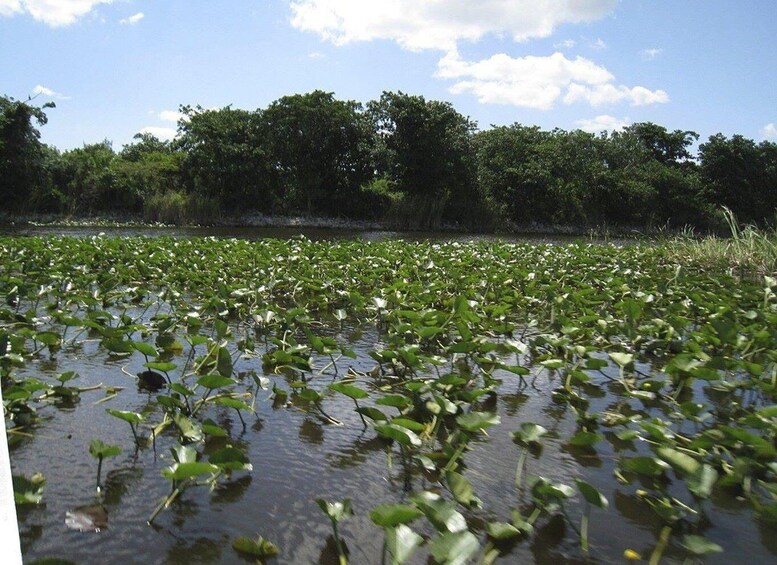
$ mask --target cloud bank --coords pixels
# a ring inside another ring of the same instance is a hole
[[[94,7],[100,4],[111,4],[116,0],[0,0],[0,16],[8,17],[24,13],[28,14],[36,20],[52,27],[60,27],[70,25],[93,10]]]
[[[550,36],[559,25],[596,21],[614,11],[617,0],[435,0],[419,1],[415,0],[293,0],[290,5],[292,13],[291,25],[299,30],[316,33],[324,40],[337,45],[378,40],[394,41],[406,51],[437,50],[445,53],[438,63],[436,78],[454,81],[449,91],[454,94],[470,93],[484,104],[502,104],[541,110],[550,110],[560,101],[566,104],[582,102],[595,107],[619,103],[641,106],[668,102],[670,96],[664,91],[620,84],[606,68],[582,57],[571,59],[559,52],[546,56],[514,57],[501,53],[479,61],[467,61],[460,58],[458,46],[462,41],[476,42],[488,36],[508,36],[517,42]],[[574,47],[575,41],[568,40],[557,43],[557,49]],[[607,47],[601,38],[589,45],[593,50]]]
[[[611,13],[617,4],[617,0],[477,0],[433,0],[420,2],[416,0],[296,0],[291,3],[292,16],[291,23],[297,29],[316,33],[323,39],[338,45],[379,39],[395,41],[405,49],[416,50],[429,49],[447,51],[454,50],[459,41],[477,41],[488,35],[509,35],[516,41],[547,37],[561,24],[591,22]]]
[[[669,98],[666,92],[660,90],[652,91],[641,86],[631,87],[616,84],[614,76],[604,67],[582,57],[570,59],[560,52],[545,57],[531,56],[514,58],[504,54],[498,54],[482,61],[468,62],[461,59],[457,53],[451,52],[441,59],[438,64],[437,77],[456,81],[449,90],[454,94],[471,93],[482,103],[505,104],[542,110],[552,109],[560,99],[565,105],[583,101],[594,107],[622,102],[637,106],[668,102]]]

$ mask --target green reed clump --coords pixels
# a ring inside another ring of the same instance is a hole
[[[678,238],[667,244],[671,254],[678,262],[689,260],[710,265],[723,265],[740,276],[771,276],[777,273],[777,228],[761,229],[751,225],[741,226],[730,209],[724,207],[723,215],[731,236],[725,237],[711,235],[698,239],[692,230],[687,230]]]

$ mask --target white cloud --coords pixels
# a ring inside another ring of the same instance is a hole
[[[633,106],[642,106],[669,102],[669,96],[665,91],[661,90],[652,91],[642,86],[638,86],[630,88],[624,85],[604,84],[589,86],[576,83],[571,83],[564,98],[564,103],[569,104],[582,101],[587,102],[593,107],[626,102]]]
[[[21,12],[22,11],[21,2],[18,0],[0,0],[0,16],[11,16]]]
[[[320,59],[325,58],[324,54],[320,52],[312,52],[307,55],[311,59]]]
[[[560,98],[564,103],[587,102],[593,106],[627,101],[633,105],[643,105],[668,101],[668,95],[662,90],[652,91],[640,86],[631,88],[614,84],[615,78],[607,69],[583,57],[569,58],[558,52],[546,57],[529,56],[516,58],[501,53],[475,63],[462,60],[456,52],[450,52],[439,61],[436,77],[446,79],[457,80],[449,90],[454,94],[470,92],[482,103],[506,104],[522,107],[546,110],[553,108]]]
[[[604,42],[601,38],[597,38],[596,40],[588,44],[590,48],[598,50],[605,49],[607,46],[606,42]]]
[[[32,96],[37,96],[42,95],[46,97],[62,99],[65,100],[70,99],[70,97],[57,92],[52,89],[42,85],[36,85],[32,91]]]
[[[24,12],[32,16],[35,20],[40,21],[52,27],[68,26],[81,17],[91,12],[94,7],[100,4],[110,4],[116,0],[0,0],[0,16],[11,16]]]
[[[658,55],[662,53],[663,50],[659,48],[651,48],[649,49],[645,49],[640,52],[642,59],[648,61],[654,60]]]
[[[120,19],[119,23],[123,25],[133,25],[139,22],[145,17],[143,12],[139,12],[126,18]]]
[[[770,123],[766,125],[761,129],[761,135],[764,140],[777,141],[777,127],[774,123]]]
[[[608,115],[599,115],[593,118],[576,120],[575,125],[581,130],[592,133],[599,133],[603,131],[607,131],[610,132],[623,129],[631,124],[630,119],[627,117],[621,119]]]
[[[155,126],[148,126],[141,129],[139,133],[146,134],[150,134],[156,137],[161,140],[170,140],[174,138],[177,134],[176,128]]]
[[[158,118],[163,121],[168,122],[176,123],[181,119],[188,120],[188,116],[178,111],[174,110],[163,110],[158,114]]]
[[[446,51],[454,50],[460,40],[476,41],[490,34],[508,34],[516,41],[549,36],[558,25],[594,21],[610,13],[616,6],[618,0],[483,0],[475,2],[471,0],[387,0],[377,1],[355,0],[294,0],[291,4],[293,15],[290,22],[295,28],[316,33],[323,39],[341,45],[353,42],[381,39],[395,41],[404,48],[411,50],[432,49]]]
[[[572,48],[576,45],[576,41],[571,39],[566,39],[553,45],[555,49],[568,49]]]

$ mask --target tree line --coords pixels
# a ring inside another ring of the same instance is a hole
[[[722,206],[730,208],[740,221],[763,225],[773,221],[777,207],[777,143],[715,134],[691,151],[700,136],[692,131],[670,130],[650,122],[634,124],[614,133],[552,130],[518,124],[480,129],[448,103],[390,91],[365,105],[336,99],[332,93],[318,91],[282,97],[261,110],[182,106],[176,139],[167,142],[148,134],[136,134],[134,142],[115,152],[109,140],[62,152],[41,142],[38,128],[45,125],[52,103],[41,105],[0,96],[0,208],[11,213],[52,213],[78,215],[141,214],[149,221],[206,223],[251,211],[274,215],[309,215],[381,220],[402,228],[432,228],[451,224],[476,230],[517,229],[531,224],[654,228],[691,226],[706,229],[720,225]]]

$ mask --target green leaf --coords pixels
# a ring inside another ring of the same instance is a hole
[[[244,451],[231,446],[228,446],[217,451],[208,457],[208,461],[213,464],[223,469],[251,471],[252,467]]]
[[[235,398],[229,397],[219,397],[213,400],[213,402],[218,405],[239,410],[251,411],[251,407],[243,401]]]
[[[186,463],[177,463],[162,470],[162,476],[169,480],[176,480],[176,481],[188,479],[203,475],[213,474],[219,471],[219,467],[210,463],[198,462],[188,462]]]
[[[700,498],[706,499],[711,495],[712,489],[718,478],[718,472],[711,466],[707,464],[703,464],[695,471],[687,475],[685,479],[688,489],[695,495]]]
[[[106,444],[98,439],[90,441],[89,452],[94,458],[108,458],[118,456],[122,451],[120,447],[118,446]]]
[[[423,432],[427,428],[426,424],[421,423],[416,421],[409,418],[401,417],[397,417],[390,420],[390,423],[396,425],[409,429],[415,432]]]
[[[424,491],[411,496],[411,499],[438,531],[459,532],[463,531],[467,529],[467,525],[463,515],[456,510],[455,504],[444,499],[438,494],[427,491]]]
[[[232,544],[233,549],[241,553],[262,559],[264,558],[277,556],[279,552],[278,548],[271,542],[260,536],[256,540],[246,537],[239,537],[234,540]]]
[[[412,404],[412,401],[407,397],[400,395],[386,395],[378,399],[374,402],[378,405],[394,407],[400,409],[398,410],[403,410]]]
[[[181,434],[184,439],[190,442],[198,442],[203,439],[202,430],[199,424],[179,413],[174,413],[173,419]]]
[[[346,383],[341,382],[337,382],[329,385],[330,389],[356,400],[366,398],[370,395],[367,392],[360,388]]]
[[[496,540],[503,540],[515,538],[521,535],[521,531],[514,526],[514,525],[502,522],[489,522],[486,526],[486,531],[489,537]]]
[[[42,332],[37,332],[35,335],[35,339],[41,343],[49,347],[57,347],[61,345],[61,336],[53,332],[46,331]]]
[[[375,421],[382,421],[387,422],[389,418],[385,414],[379,410],[373,407],[359,407],[356,411],[361,414],[370,418]]]
[[[394,440],[403,445],[416,447],[420,447],[422,443],[421,439],[412,431],[406,428],[392,424],[375,425],[376,432],[383,437]]]
[[[685,548],[692,553],[699,556],[711,553],[718,553],[723,552],[723,548],[719,545],[712,542],[701,536],[689,534],[683,536],[681,544]]]
[[[474,496],[473,488],[470,482],[462,475],[453,471],[448,471],[446,474],[446,480],[453,496],[458,502],[465,506],[472,506],[477,499]]]
[[[652,457],[641,456],[623,460],[621,466],[624,470],[647,476],[656,477],[663,475],[668,466],[664,461]]]
[[[609,356],[619,367],[624,368],[628,366],[633,363],[634,359],[633,355],[631,354],[620,352],[609,353]]]
[[[202,431],[206,434],[213,437],[228,437],[228,432],[224,429],[216,424],[213,420],[207,419],[202,425]]]
[[[700,470],[701,464],[694,458],[687,454],[668,447],[661,447],[656,450],[657,455],[663,460],[670,464],[675,469],[681,471],[686,474],[693,474]]]
[[[132,346],[133,348],[146,356],[156,358],[159,354],[155,347],[145,342],[141,342],[133,341]]]
[[[236,384],[237,381],[231,378],[223,376],[219,374],[214,373],[199,378],[196,384],[210,390],[230,386]]]
[[[591,431],[581,431],[576,434],[569,440],[568,444],[575,447],[586,448],[590,448],[604,437]]]
[[[417,507],[401,504],[385,504],[374,507],[369,516],[376,525],[386,528],[392,528],[402,524],[408,524],[424,514]]]
[[[338,523],[350,516],[353,515],[351,500],[347,498],[342,501],[330,502],[320,498],[315,501],[321,509],[333,522]]]
[[[414,552],[419,545],[423,542],[423,538],[407,526],[403,524],[396,525],[398,526],[386,528],[385,534],[386,540],[386,547],[391,557],[391,565],[400,565],[406,561]]]
[[[129,411],[125,411],[108,408],[106,412],[111,415],[126,422],[133,424],[138,424],[144,421],[144,416],[138,413]]]
[[[478,552],[480,548],[479,542],[476,536],[468,531],[460,531],[458,532],[447,532],[442,534],[434,540],[431,547],[431,551],[434,558],[438,563],[449,565],[462,565],[468,562],[470,558]]]
[[[471,412],[457,417],[457,424],[463,429],[470,432],[475,432],[496,425],[500,424],[500,417],[494,413],[486,412]]]
[[[16,504],[37,504],[41,502],[42,498],[42,491],[45,484],[44,476],[41,473],[37,473],[28,478],[22,475],[13,475],[12,480],[14,496],[14,500]]]
[[[578,489],[588,503],[602,509],[608,509],[608,501],[604,495],[594,487],[585,481],[579,479],[575,479]]]
[[[175,363],[169,362],[148,362],[144,363],[144,367],[147,367],[149,369],[164,372],[166,373],[174,370],[178,367]]]
[[[233,369],[233,365],[230,353],[225,347],[219,347],[217,361],[217,371],[223,376],[228,378],[232,376]]]
[[[521,424],[519,431],[512,432],[512,436],[515,441],[522,444],[540,444],[540,438],[547,433],[547,429],[537,424],[528,422],[525,422]]]

